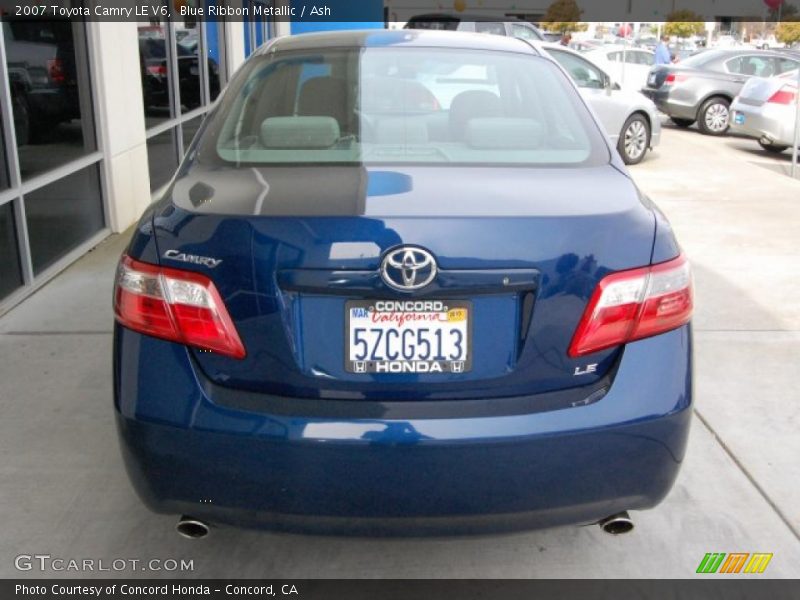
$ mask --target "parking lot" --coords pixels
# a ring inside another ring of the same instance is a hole
[[[0,577],[92,576],[88,573],[17,571],[13,559],[20,554],[46,554],[67,559],[193,559],[193,573],[121,571],[125,576],[261,577],[492,578],[563,577],[691,577],[706,552],[765,552],[775,554],[763,577],[800,576],[800,435],[800,392],[795,381],[800,352],[800,182],[787,177],[791,155],[769,156],[753,141],[734,138],[716,139],[666,125],[660,147],[632,171],[639,185],[667,213],[694,267],[698,303],[694,323],[696,346],[696,411],[686,463],[668,499],[654,511],[631,513],[637,528],[627,536],[611,537],[595,526],[561,528],[497,536],[423,539],[373,539],[303,536],[216,528],[204,541],[183,540],[174,531],[175,517],[150,514],[133,494],[118,452],[111,403],[111,283],[116,260],[126,242],[126,235],[110,238],[17,308],[0,319],[0,401],[1,503],[5,523],[0,545]]]

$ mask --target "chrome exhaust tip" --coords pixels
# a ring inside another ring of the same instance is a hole
[[[189,539],[200,539],[206,537],[209,532],[209,528],[208,524],[195,518],[184,515],[182,515],[175,527],[178,534],[183,537]]]
[[[633,530],[634,526],[633,522],[627,512],[625,511],[610,516],[602,520],[598,523],[601,529],[605,532],[612,535],[619,535],[627,533]]]

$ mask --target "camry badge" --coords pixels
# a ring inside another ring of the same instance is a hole
[[[222,259],[218,259],[214,258],[184,253],[174,250],[168,250],[163,255],[163,257],[168,259],[205,266],[209,268],[214,268],[223,262]]]

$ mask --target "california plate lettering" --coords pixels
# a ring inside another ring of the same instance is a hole
[[[472,367],[470,329],[471,307],[469,302],[429,300],[376,300],[372,301],[351,301],[346,303],[347,340],[345,370],[357,374],[386,374],[449,373],[460,374],[470,371]]]

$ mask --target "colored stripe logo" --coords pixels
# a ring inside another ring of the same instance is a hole
[[[696,572],[702,574],[736,574],[743,573],[750,574],[763,573],[766,569],[773,556],[773,553],[706,553],[697,568]]]

